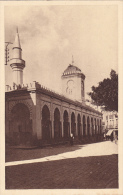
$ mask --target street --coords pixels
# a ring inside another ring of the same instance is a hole
[[[22,149],[9,149],[6,153],[6,189],[97,189],[118,188],[118,145],[113,142],[109,141],[102,142],[83,145],[77,145],[69,146],[71,145],[52,147],[40,149],[39,148],[35,149],[26,150]]]

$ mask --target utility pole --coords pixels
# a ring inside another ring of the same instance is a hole
[[[5,42],[5,64],[6,66],[9,60],[9,49],[8,48],[9,44],[14,44],[10,42]]]

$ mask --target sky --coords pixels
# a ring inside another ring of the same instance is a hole
[[[24,84],[33,82],[31,81],[36,81],[45,86],[57,92],[62,93],[62,87],[61,76],[64,71],[72,61],[72,54],[74,58],[74,65],[81,69],[82,73],[86,75],[85,82],[85,93],[90,92],[93,85],[97,86],[99,82],[105,78],[109,77],[111,69],[114,69],[118,73],[118,14],[117,5],[47,5],[33,6],[5,6],[5,41],[15,42],[14,41],[17,25],[21,42],[22,54],[22,58],[26,61],[26,66],[23,72],[24,78]],[[5,68],[5,72],[6,84],[12,84],[12,72],[11,68],[8,64]],[[10,58],[11,56],[11,45],[9,46],[10,52]],[[85,98],[88,98],[87,94]]]

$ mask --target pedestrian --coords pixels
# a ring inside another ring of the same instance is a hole
[[[118,137],[119,136],[115,135],[115,144],[117,144]]]
[[[111,134],[111,140],[113,143],[113,131]]]
[[[71,132],[70,139],[70,145],[74,145],[73,144],[74,137],[72,133]]]

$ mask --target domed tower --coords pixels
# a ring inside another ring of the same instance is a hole
[[[10,61],[10,65],[13,71],[13,84],[20,85],[24,84],[23,83],[23,70],[25,66],[25,62],[22,58],[22,51],[21,47],[20,42],[18,31],[18,28],[17,30],[17,34],[16,32],[15,40],[13,44],[12,53],[12,59]]]
[[[84,84],[85,76],[78,67],[74,66],[74,62],[72,59],[72,65],[71,63],[63,73],[62,78],[61,76],[62,80],[62,89],[63,95],[73,100],[75,100],[83,103],[84,105],[85,101],[85,89]]]

